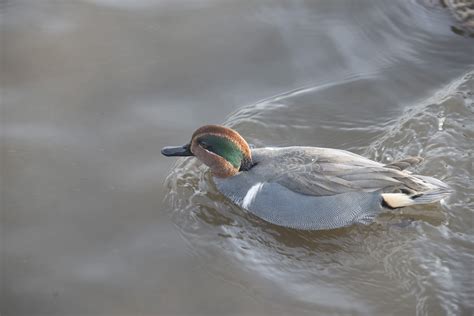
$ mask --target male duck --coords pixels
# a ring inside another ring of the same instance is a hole
[[[418,157],[412,157],[388,164],[383,164],[344,150],[314,147],[250,148],[244,138],[235,131],[227,127],[215,125],[208,125],[195,130],[190,143],[180,147],[164,147],[161,152],[166,156],[194,156],[210,167],[218,190],[236,204],[268,222],[287,227],[312,230],[329,229],[346,226],[355,223],[368,223],[382,210],[398,208],[411,205],[433,203],[447,196],[451,191],[449,187],[439,180],[427,176],[415,175],[403,169],[420,163],[422,159]]]

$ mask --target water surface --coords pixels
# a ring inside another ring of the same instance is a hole
[[[470,315],[474,309],[474,199],[474,39],[451,31],[456,22],[446,9],[428,1],[363,0],[359,1],[155,1],[147,0],[31,1],[1,1],[1,199],[1,281],[0,310],[3,315],[115,315],[350,315]],[[231,204],[217,192],[206,168],[191,158],[176,161],[160,156],[161,146],[185,143],[195,128],[208,123],[224,123],[235,128],[255,146],[309,145],[347,149],[384,163],[410,155],[422,155],[426,160],[414,171],[444,180],[457,191],[441,204],[410,208],[381,215],[374,224],[328,231],[306,232],[280,228],[261,221]]]

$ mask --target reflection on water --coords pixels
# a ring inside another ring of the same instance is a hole
[[[1,315],[73,314],[136,315],[200,315],[429,314],[468,315],[474,310],[472,263],[474,259],[473,201],[474,156],[474,39],[453,33],[451,27],[462,27],[446,8],[431,0],[289,1],[169,1],[133,0],[35,1],[0,1],[2,110],[1,117],[1,247],[2,281],[0,307]],[[447,181],[457,192],[440,204],[384,213],[372,225],[313,232],[291,230],[269,224],[235,206],[217,192],[207,168],[194,159],[181,159],[174,165],[159,154],[163,146],[187,141],[197,126],[222,122],[237,129],[255,146],[306,145],[346,149],[385,163],[410,155],[421,155],[426,159],[415,171]]]

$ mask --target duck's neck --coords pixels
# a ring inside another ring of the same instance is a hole
[[[239,171],[247,171],[249,170],[257,164],[255,163],[254,163],[251,157],[246,157],[244,156],[241,162],[241,163]]]

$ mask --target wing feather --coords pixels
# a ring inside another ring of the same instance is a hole
[[[423,188],[424,184],[409,173],[403,170],[406,166],[418,163],[422,159],[416,158],[409,158],[387,165],[382,164],[346,151],[334,149],[311,147],[288,147],[277,150],[273,150],[267,166],[267,174],[271,174],[270,182],[275,182],[297,193],[316,196],[324,196],[356,191],[372,192],[376,191],[387,192],[397,192],[401,190],[415,192]]]

